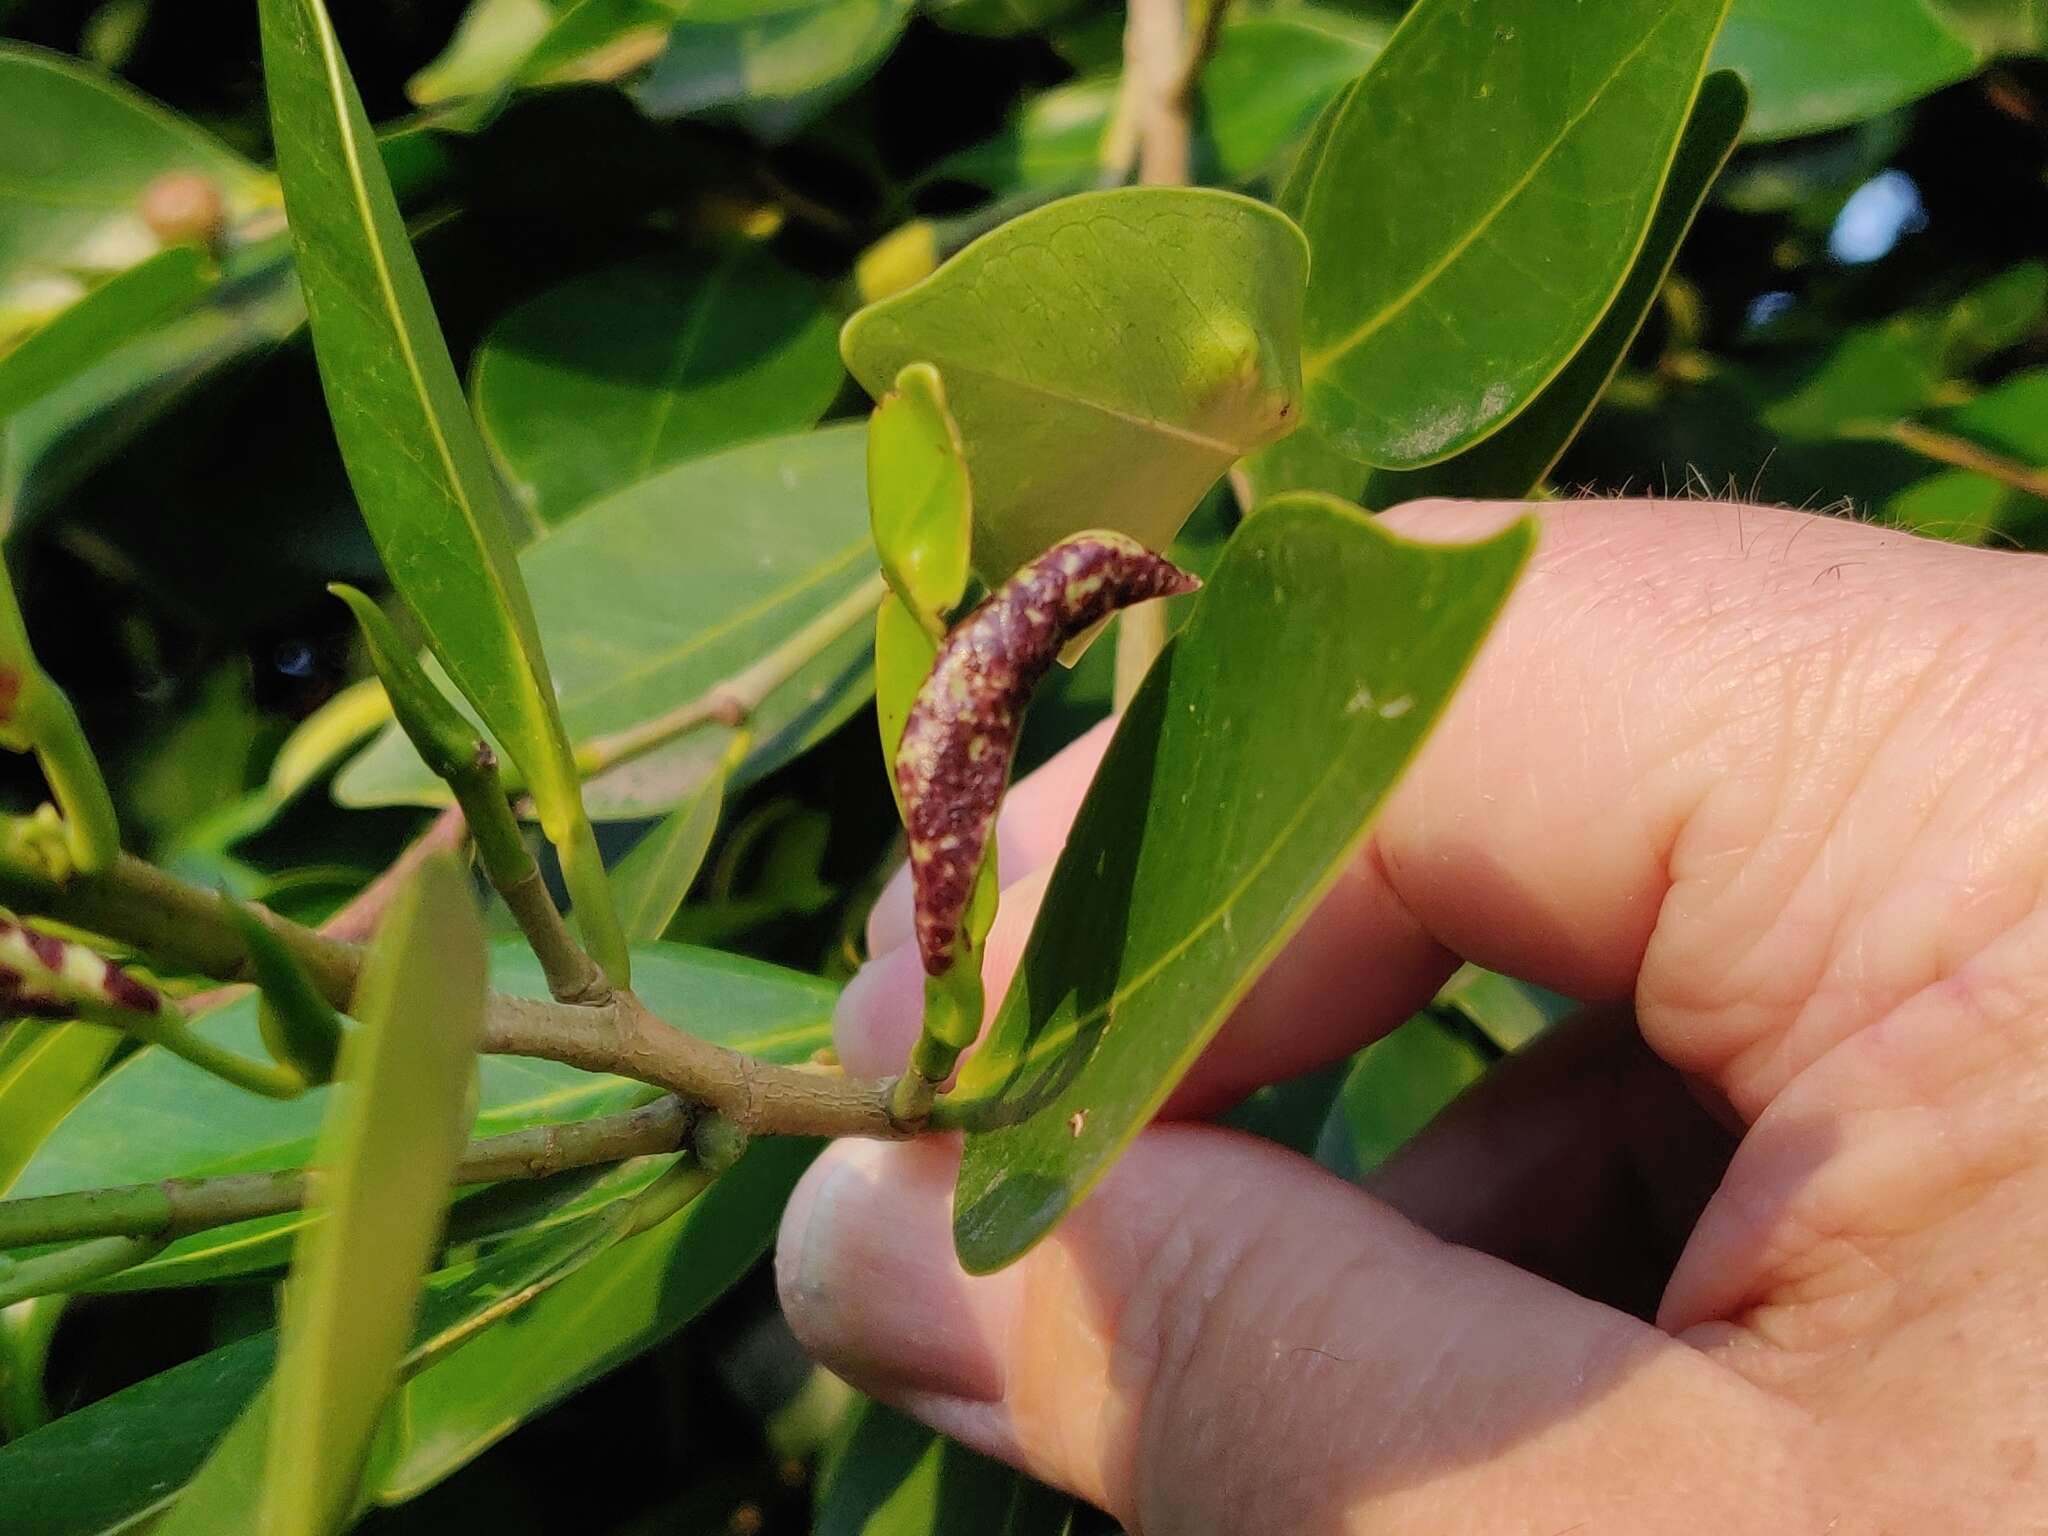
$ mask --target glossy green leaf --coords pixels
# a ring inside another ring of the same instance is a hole
[[[7,1194],[41,1143],[97,1078],[123,1038],[117,1030],[87,1023],[25,1020],[6,1026],[8,1051],[0,1064],[0,1194]]]
[[[727,773],[716,770],[637,843],[612,873],[616,901],[629,941],[644,942],[661,938],[695,881],[714,837],[724,801]]]
[[[229,909],[248,955],[260,996],[258,1014],[259,1030],[273,1059],[297,1071],[310,1085],[331,1082],[339,1062],[346,1032],[340,1016],[307,975],[277,933],[252,910],[238,902]]]
[[[1755,99],[1747,131],[1752,140],[1778,139],[1835,128],[1883,113],[1975,72],[1977,53],[1934,14],[1925,0],[1735,0],[1712,63],[1742,74]]]
[[[140,215],[141,192],[158,176],[170,171],[194,171],[215,179],[227,200],[231,217],[248,212],[265,199],[261,174],[216,139],[98,70],[63,56],[15,44],[0,45],[0,316],[24,303],[23,286],[72,272],[120,270],[155,254],[160,244]],[[0,338],[9,328],[0,317]]]
[[[1966,403],[1933,413],[1928,420],[1940,429],[1968,439],[2024,465],[2048,469],[2048,368],[2035,368],[2016,373]]]
[[[594,504],[522,554],[522,564],[555,668],[563,713],[578,742],[639,724],[707,691],[840,601],[873,574],[864,482],[865,435],[858,423],[741,447],[678,466]],[[866,698],[868,633],[859,625],[766,699],[752,719],[754,747],[734,784],[752,781],[845,719]],[[701,783],[728,751],[733,732],[708,725],[585,786],[586,803],[599,817],[632,818],[665,813]],[[390,730],[340,775],[336,794],[344,804],[445,803],[447,794],[397,732]]]
[[[1521,497],[1536,489],[1580,430],[1613,377],[1654,304],[1686,234],[1740,135],[1747,98],[1739,77],[1718,71],[1704,82],[1646,240],[1622,288],[1597,327],[1558,376],[1503,428],[1453,458],[1417,471],[1376,471],[1365,483],[1363,502],[1376,509],[1424,496]]]
[[[100,1081],[44,1140],[10,1194],[28,1196],[211,1174],[306,1166],[332,1090],[318,1088],[290,1101],[265,1100],[240,1091],[158,1049],[137,1052]],[[636,951],[636,991],[660,1016],[693,1034],[773,1059],[799,1059],[827,1042],[834,990],[822,981],[734,956],[675,945],[647,945]],[[483,1136],[620,1110],[642,1101],[650,1092],[642,1085],[537,1059],[490,1055],[479,1062],[479,1110],[473,1133]],[[287,1215],[190,1236],[112,1283],[118,1288],[191,1283],[279,1267],[303,1218]],[[247,996],[204,1017],[195,1026],[203,1035],[246,1055],[262,1054],[254,1000]],[[493,985],[524,997],[548,996],[537,962],[521,940],[505,939],[492,947]]]
[[[407,95],[418,105],[427,106],[492,90],[509,80],[555,22],[555,11],[543,0],[472,0],[444,51],[407,81]]]
[[[656,118],[712,115],[737,121],[763,140],[777,142],[793,135],[862,82],[889,52],[910,16],[913,0],[816,0],[810,4],[758,14],[700,15],[695,6],[685,7],[663,50],[634,94],[643,111]]]
[[[936,368],[921,362],[907,365],[870,415],[868,431],[868,489],[872,538],[883,570],[898,599],[935,638],[944,635],[948,613],[961,601],[969,578],[972,496],[965,451]]]
[[[691,0],[578,0],[564,8],[518,69],[517,80],[530,84],[613,78],[657,56],[672,28]]]
[[[299,1238],[284,1298],[278,1362],[273,1380],[263,1524],[266,1536],[324,1536],[341,1528],[355,1502],[356,1487],[414,1325],[422,1286],[437,1248],[469,1119],[464,1102],[482,1035],[486,992],[484,932],[466,877],[452,856],[429,859],[396,898],[380,925],[356,994],[358,1025],[342,1055],[341,1084],[320,1137],[318,1195]]]
[[[214,281],[206,255],[192,246],[177,246],[163,251],[110,278],[56,315],[0,358],[0,420],[11,416],[80,374],[133,337],[194,304],[208,292]]]
[[[393,582],[421,621],[433,651],[521,770],[549,837],[560,852],[585,942],[617,982],[628,980],[628,968],[528,598],[514,558],[507,509],[461,390],[364,112],[321,0],[263,0],[259,8],[267,89],[298,268],[335,432],[364,516]]]
[[[1343,452],[1372,464],[1406,469],[1451,456],[1501,427],[1552,381],[1598,324],[1640,253],[1728,0],[1612,0],[1560,8],[1551,0],[1423,0],[1396,31],[1379,61],[1328,110],[1282,192],[1316,252],[1302,321],[1308,422]]]
[[[837,1437],[818,1481],[813,1536],[1065,1536],[1075,1515],[1074,1501],[877,1403],[862,1398],[852,1407],[846,1429]]]
[[[959,1088],[969,1129],[955,1205],[955,1241],[966,1268],[981,1273],[1006,1265],[1042,1237],[1111,1165],[1359,847],[1382,800],[1412,758],[1484,639],[1535,539],[1526,521],[1477,546],[1422,546],[1396,538],[1359,512],[1327,498],[1296,495],[1263,508],[1237,532],[1184,630],[1154,666],[1118,730],[1076,819],[1027,949],[986,1044],[968,1060]]]
[[[1027,213],[970,245],[927,279],[854,315],[842,335],[841,348],[854,375],[878,398],[907,363],[922,360],[937,365],[966,447],[974,491],[973,566],[991,585],[1067,534],[1091,527],[1115,528],[1162,549],[1231,462],[1289,430],[1299,412],[1297,319],[1308,260],[1299,231],[1265,205],[1219,191],[1140,188],[1079,195]]]
[[[1192,149],[1194,175],[1201,181],[1240,185],[1270,170],[1302,137],[1319,109],[1375,60],[1390,30],[1385,24],[1306,4],[1229,19],[1197,84]],[[1086,76],[1028,98],[998,136],[942,160],[937,173],[1003,191],[1018,187],[1085,185],[1099,173],[1102,138],[1114,109],[1117,81],[1114,73]]]
[[[1358,1178],[1380,1166],[1486,1070],[1486,1057],[1468,1040],[1426,1013],[1414,1018],[1359,1054],[1348,1072],[1317,1149],[1317,1159],[1346,1178]]]
[[[374,1494],[381,1503],[412,1498],[499,1440],[520,1422],[563,1399],[601,1374],[669,1337],[752,1268],[772,1242],[784,1203],[819,1146],[801,1139],[769,1138],[757,1143],[703,1194],[667,1223],[618,1246],[580,1268],[504,1326],[490,1328],[405,1386],[396,1413],[396,1447],[380,1459]]]
[[[2048,48],[2048,9],[2038,0],[1929,0],[1933,9],[1945,24],[1985,56],[2004,54],[2038,52]]]
[[[541,527],[559,522],[594,499],[678,463],[736,443],[808,427],[821,416],[844,381],[834,344],[836,324],[815,287],[757,246],[740,246],[713,263],[662,257],[603,269],[549,291],[512,311],[488,336],[473,367],[473,393],[484,430],[519,499]]]
[[[1766,377],[1769,396],[1761,415],[1768,428],[1793,438],[1824,439],[1849,431],[1866,433],[1918,412],[1932,396],[1941,374],[1940,358],[1916,317],[1851,328],[1823,350],[1802,349],[1792,362],[1789,378],[1774,368]]]

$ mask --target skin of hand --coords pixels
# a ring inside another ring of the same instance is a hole
[[[1534,561],[1461,693],[1379,819],[1368,848],[1225,1027],[1162,1117],[1055,1234],[999,1275],[969,1279],[953,1264],[948,1217],[957,1147],[839,1143],[816,1162],[785,1213],[776,1267],[788,1319],[812,1352],[863,1389],[1108,1510],[1132,1533],[1823,1533],[2048,1532],[2048,562],[1937,544],[1844,521],[1711,503],[1550,503]],[[1505,1063],[1360,1189],[1250,1137],[1186,1122],[1369,1043],[1421,1007],[1462,958],[1600,1005]],[[1098,729],[1012,793],[1001,835],[1008,887],[989,947],[990,998],[1001,994],[1106,733]],[[898,1071],[918,1026],[919,973],[901,884],[874,913],[871,961],[843,996],[837,1042],[850,1070]],[[1486,535],[1524,507],[1422,502],[1385,515],[1409,537],[1456,542]]]

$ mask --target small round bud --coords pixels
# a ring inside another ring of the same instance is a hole
[[[705,1172],[714,1176],[724,1172],[735,1164],[745,1150],[749,1140],[748,1134],[741,1126],[722,1114],[712,1112],[703,1116],[697,1124],[693,1137],[693,1148],[700,1166]]]
[[[216,181],[199,172],[178,171],[162,174],[149,183],[141,195],[140,211],[144,221],[163,244],[213,244],[225,232],[227,212],[224,196]]]

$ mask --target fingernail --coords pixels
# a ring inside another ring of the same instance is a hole
[[[939,1146],[842,1141],[826,1151],[807,1173],[784,1212],[775,1269],[785,1315],[798,1338],[821,1362],[856,1385],[879,1395],[923,1394],[973,1401],[994,1401],[1001,1390],[1000,1370],[980,1328],[971,1281],[954,1263],[949,1207],[957,1155]]]

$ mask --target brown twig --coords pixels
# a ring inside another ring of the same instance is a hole
[[[491,995],[486,1008],[485,1052],[543,1058],[636,1079],[724,1113],[749,1133],[902,1137],[921,1127],[889,1113],[892,1084],[764,1062],[682,1032],[663,1021],[627,990],[594,1004]],[[0,886],[21,910],[52,917],[225,982],[250,979],[250,958],[221,895],[193,887],[133,857],[124,856],[106,871],[57,884],[9,866],[0,866]],[[364,952],[258,909],[322,995],[337,1008],[348,1007]]]
[[[299,1209],[305,1204],[312,1179],[308,1169],[181,1179],[0,1202],[0,1248],[123,1236],[169,1241],[212,1228]],[[697,1113],[671,1095],[628,1111],[581,1121],[533,1127],[473,1142],[458,1162],[454,1183],[459,1186],[547,1177],[570,1170],[676,1151],[689,1144]]]

